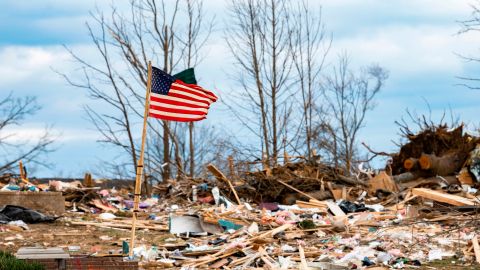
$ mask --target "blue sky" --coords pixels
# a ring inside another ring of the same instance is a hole
[[[471,126],[478,125],[480,91],[473,91],[457,85],[460,81],[455,76],[477,74],[480,68],[463,61],[454,53],[479,55],[480,34],[455,35],[460,28],[458,21],[467,18],[471,12],[469,5],[473,1],[455,0],[399,0],[395,1],[373,0],[310,0],[312,6],[322,5],[323,18],[327,31],[333,34],[333,47],[328,62],[332,63],[339,53],[347,51],[352,58],[353,64],[358,67],[372,63],[377,63],[389,70],[390,76],[385,87],[377,99],[378,106],[369,114],[360,139],[378,150],[392,151],[396,149],[391,140],[399,139],[394,121],[404,116],[406,108],[421,113],[428,113],[425,99],[431,107],[433,119],[438,119],[450,106],[456,115]],[[57,150],[47,158],[56,165],[52,170],[38,169],[35,174],[46,177],[68,177],[81,176],[86,171],[96,171],[102,159],[114,158],[116,153],[109,148],[97,143],[98,135],[86,118],[81,105],[91,102],[81,90],[70,86],[51,69],[74,73],[76,66],[63,47],[65,45],[94,61],[94,49],[88,38],[84,22],[90,20],[89,12],[96,7],[103,9],[109,6],[112,2],[99,0],[69,1],[50,0],[32,1],[1,0],[0,5],[0,93],[2,97],[13,91],[17,96],[35,95],[43,109],[23,125],[9,129],[8,133],[15,133],[17,139],[33,138],[40,133],[46,125],[53,125],[54,132],[58,135]],[[216,31],[212,36],[205,52],[207,56],[197,69],[198,76],[211,87],[223,95],[234,89],[236,85],[225,76],[233,68],[222,38],[223,25],[227,20],[223,14],[226,2],[221,0],[206,1],[208,16],[216,15]],[[233,130],[241,128],[222,115],[224,109],[215,104],[208,120],[212,124],[222,126],[228,125]],[[120,9],[126,6],[127,1],[114,1]]]

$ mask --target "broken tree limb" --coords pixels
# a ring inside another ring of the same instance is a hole
[[[290,185],[286,183],[281,180],[277,179],[274,179],[278,182],[293,190],[302,195],[310,199],[316,200],[315,198],[306,193],[301,191]]]
[[[337,175],[337,179],[340,181],[344,182],[348,184],[356,186],[360,185],[366,187],[368,187],[368,184],[365,182],[358,179],[356,179],[348,177],[341,175]]]
[[[218,180],[226,182],[229,186],[235,197],[238,204],[241,205],[241,202],[232,184],[228,178],[226,178],[224,174],[217,168],[212,164],[208,164],[207,167],[207,168]]]
[[[362,144],[369,152],[373,154],[373,156],[366,161],[368,161],[372,160],[374,157],[379,156],[385,156],[394,157],[396,154],[375,151],[368,146],[365,142],[362,142]]]

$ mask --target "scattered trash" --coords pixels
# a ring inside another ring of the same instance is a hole
[[[102,213],[100,214],[99,214],[98,218],[104,220],[112,220],[116,218],[116,216],[114,214],[110,213]]]
[[[342,170],[317,161],[306,161],[304,157],[271,168],[249,167],[251,171],[236,174],[232,171],[228,178],[218,170],[214,178],[201,178],[170,179],[153,187],[154,195],[141,197],[137,226],[142,235],[137,241],[130,259],[148,263],[149,267],[195,269],[209,268],[242,269],[250,268],[295,269],[396,269],[428,266],[433,261],[453,257],[466,265],[480,261],[480,246],[477,239],[478,227],[475,217],[480,203],[477,197],[480,186],[480,139],[464,133],[460,127],[450,130],[443,127],[435,127],[410,136],[398,153],[392,154],[386,170],[378,172],[362,167],[347,176]],[[78,182],[52,181],[48,184],[29,184],[2,182],[1,189],[5,192],[48,192],[55,190],[62,192],[69,210],[55,226],[63,226],[70,242],[62,246],[75,254],[86,253],[93,256],[128,255],[130,250],[128,239],[133,205],[132,189],[99,187],[91,178],[83,184]],[[35,236],[25,234],[33,231],[26,223],[52,221],[56,219],[30,209],[9,205],[0,210],[0,231],[8,233],[0,244],[6,248],[15,247]],[[61,236],[45,231],[41,240],[35,239],[35,243],[50,245],[49,241]],[[84,246],[81,240],[83,235],[94,235],[95,240]]]
[[[7,223],[11,221],[21,220],[27,223],[52,222],[56,220],[56,218],[51,216],[47,216],[43,214],[33,210],[18,206],[10,205],[6,205],[0,209],[0,223]]]

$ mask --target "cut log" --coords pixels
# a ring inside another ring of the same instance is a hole
[[[412,194],[436,201],[445,203],[457,206],[462,206],[469,205],[471,206],[476,204],[472,201],[463,197],[458,196],[449,194],[447,194],[432,190],[424,188],[416,188],[412,189]]]
[[[405,169],[409,171],[418,169],[418,159],[416,158],[409,158],[405,160],[403,164]]]
[[[422,154],[420,158],[419,159],[419,164],[422,170],[427,170],[431,169],[433,163],[436,162],[437,158],[436,156],[429,154]]]
[[[462,160],[456,152],[453,152],[440,157],[433,154],[422,154],[418,161],[420,166],[424,170],[428,170],[432,171],[436,175],[444,176],[453,174],[458,171],[461,167],[464,160]]]

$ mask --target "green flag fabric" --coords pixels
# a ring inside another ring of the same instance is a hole
[[[197,84],[196,78],[195,77],[194,70],[193,68],[189,68],[185,70],[174,75],[173,76],[173,77],[182,81],[185,83],[190,84]]]

